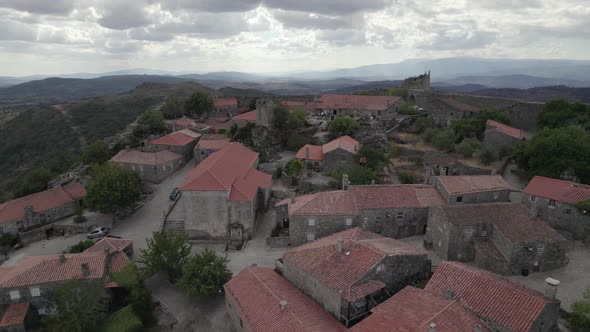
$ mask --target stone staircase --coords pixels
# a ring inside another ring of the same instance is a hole
[[[185,225],[184,221],[180,220],[169,220],[164,223],[163,231],[171,231],[184,233],[185,231]]]

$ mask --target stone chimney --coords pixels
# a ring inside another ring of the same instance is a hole
[[[291,193],[290,197],[291,199],[291,204],[294,204],[296,202],[296,198],[295,193]]]
[[[348,190],[349,188],[349,184],[350,184],[349,180],[349,176],[347,174],[343,174],[342,179],[342,190]]]
[[[88,277],[90,274],[89,267],[88,263],[82,263],[81,265],[81,269],[83,277]]]
[[[64,263],[66,259],[65,256],[66,255],[61,254],[60,256],[59,254],[59,259],[60,263]]]
[[[375,185],[375,180],[371,180],[371,185]]]
[[[280,309],[283,311],[287,310],[288,302],[284,300],[281,300],[280,303]]]
[[[560,281],[552,278],[547,278],[546,280],[545,278],[546,286],[544,293],[545,297],[547,297],[551,299],[556,299],[557,290],[560,283]]]
[[[308,159],[310,158],[310,151],[309,146],[306,146],[305,149],[305,158]]]
[[[339,238],[336,242],[337,242],[337,246],[338,250],[339,253],[343,253],[344,249],[344,240]]]
[[[435,332],[436,330],[436,324],[435,322],[431,322],[429,325],[429,327],[428,332]]]
[[[454,300],[455,294],[454,295],[454,290],[451,288],[447,288],[444,293],[444,298],[447,300]]]

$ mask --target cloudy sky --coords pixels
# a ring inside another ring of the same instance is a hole
[[[98,72],[134,68],[147,68],[186,72],[230,71],[263,72],[280,72],[330,69],[378,63],[393,63],[412,58],[437,58],[455,56],[590,59],[590,0],[0,0],[0,76],[16,76],[36,74],[60,74],[80,72]]]

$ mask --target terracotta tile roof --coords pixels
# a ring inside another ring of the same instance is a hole
[[[0,323],[0,327],[5,328],[12,326],[17,325],[23,324],[29,308],[29,302],[23,303],[14,303],[9,305],[5,312]]]
[[[437,178],[447,193],[451,195],[460,194],[465,194],[489,191],[509,190],[511,189],[508,183],[503,179],[501,175],[475,175],[473,176],[438,176]]]
[[[244,113],[243,113],[233,117],[232,119],[242,120],[252,122],[256,122],[257,112],[258,111],[254,110]]]
[[[219,151],[215,152],[210,155],[189,173],[180,189],[184,191],[231,191],[229,197],[239,201],[246,200],[251,200],[254,196],[258,188],[267,188],[270,184],[271,176],[255,170],[255,164],[258,159],[258,153],[253,151],[238,143],[229,143]]]
[[[371,310],[371,315],[355,325],[349,331],[354,332],[429,332],[430,323],[434,323],[437,332],[476,331],[476,326],[480,327],[482,332],[491,331],[479,319],[464,308],[456,301],[445,300],[420,289],[408,286],[387,300]]]
[[[322,146],[322,150],[323,154],[328,153],[337,149],[342,149],[355,154],[359,151],[359,142],[351,137],[345,135],[338,138],[327,143]]]
[[[214,101],[214,105],[215,107],[228,106],[233,106],[237,107],[238,105],[237,99],[234,97],[225,97],[223,98],[216,98]]]
[[[436,270],[424,289],[438,296],[443,296],[448,289],[452,289],[457,300],[461,305],[479,317],[504,327],[508,330],[516,332],[523,332],[531,330],[535,321],[541,314],[546,305],[560,302],[545,297],[539,292],[531,289],[522,284],[501,277],[495,274],[462,263],[443,261]]]
[[[293,285],[270,268],[248,267],[240,272],[224,285],[226,293],[237,307],[245,328],[253,332],[280,332],[284,331],[295,332],[303,332],[346,331],[345,327],[313,300],[302,293]],[[281,301],[286,301],[287,305],[286,309],[281,309]]]
[[[223,138],[225,139],[201,139],[197,144],[196,149],[203,150],[220,150],[230,143],[231,139],[227,138]]]
[[[133,241],[128,239],[124,239],[105,237],[100,240],[96,242],[93,246],[85,250],[84,252],[103,252],[106,247],[110,252],[123,251],[129,247],[133,246]]]
[[[368,280],[368,281],[357,284],[350,287],[346,290],[342,292],[342,298],[349,302],[352,302],[359,299],[376,292],[386,287],[385,283],[380,281],[372,280]]]
[[[196,125],[196,122],[193,120],[185,117],[181,117],[175,121],[176,125],[182,126],[185,127],[191,127]]]
[[[521,130],[493,120],[489,119],[486,123],[486,128],[485,132],[496,131],[515,138],[519,139],[523,139],[524,137],[523,133]]]
[[[167,135],[160,137],[148,143],[150,145],[159,145],[180,146],[184,146],[193,142],[195,139],[192,134],[188,135],[181,131],[176,131],[178,132],[171,133]]]
[[[488,239],[474,239],[474,246],[476,251],[486,256],[497,260],[506,262],[508,261],[504,255],[499,249],[493,241]]]
[[[295,158],[303,160],[311,160],[322,161],[323,159],[323,155],[322,148],[323,147],[315,145],[307,144],[305,146],[300,149],[299,150],[296,154]],[[307,149],[309,149],[309,158],[307,158]]]
[[[352,297],[356,294],[361,294],[368,289],[374,291],[375,283],[363,285],[366,280],[360,281],[384,258],[388,256],[422,256],[426,257],[427,253],[402,242],[365,231],[357,227],[322,238],[287,251],[284,256],[284,261],[293,264],[326,286],[342,293],[346,300],[354,300]],[[344,239],[344,251],[340,254],[337,247],[337,239]]]
[[[357,204],[359,209],[372,209],[395,208],[415,208],[446,205],[445,201],[434,186],[426,185],[365,185],[363,186],[351,186],[350,189],[355,195]]]
[[[565,240],[562,236],[541,220],[530,217],[527,208],[517,203],[506,202],[504,203],[493,203],[458,205],[449,205],[440,207],[450,223],[456,225],[489,224],[493,224],[497,230],[501,232],[506,238],[515,243],[521,243],[541,241],[546,242],[561,241]]]
[[[224,134],[203,134],[201,137],[201,141],[204,140],[225,140],[229,138]]]
[[[290,217],[291,216],[314,216],[331,215],[354,216],[358,214],[358,211],[354,196],[351,191],[329,191],[295,197],[295,203],[291,203],[291,199],[286,199],[279,202],[276,206],[287,204]]]
[[[455,100],[450,98],[447,98],[442,100],[443,102],[452,107],[456,109],[461,111],[465,111],[476,112],[480,110],[481,109],[475,106],[466,104]]]
[[[0,223],[5,223],[24,219],[25,213],[25,208],[28,206],[32,206],[35,212],[43,212],[54,208],[58,208],[76,201],[85,196],[86,194],[84,187],[79,184],[71,184],[64,187],[56,187],[51,189],[15,199],[0,205]]]
[[[346,109],[364,111],[362,110],[371,111],[385,111],[400,100],[400,97],[388,96],[370,96],[348,95],[339,95],[330,94],[326,95],[323,95],[319,97],[315,105],[316,109]]]
[[[197,133],[190,129],[183,129],[175,132],[176,133],[181,133],[188,136],[194,138],[192,139],[196,139],[202,136],[200,133]]]
[[[556,179],[539,176],[535,176],[529,183],[524,190],[526,194],[542,197],[569,204],[574,204],[581,201],[590,199],[590,185],[582,184]]]
[[[122,150],[114,156],[112,157],[110,161],[115,163],[134,164],[155,166],[162,165],[174,160],[182,159],[182,156],[178,154],[168,150],[164,150],[156,152],[145,152],[129,149],[125,149],[127,150]]]

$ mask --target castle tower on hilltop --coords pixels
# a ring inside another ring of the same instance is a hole
[[[429,71],[421,75],[414,77],[410,77],[404,80],[402,87],[412,90],[417,90],[430,91],[431,89],[431,81],[430,70],[427,70]]]

